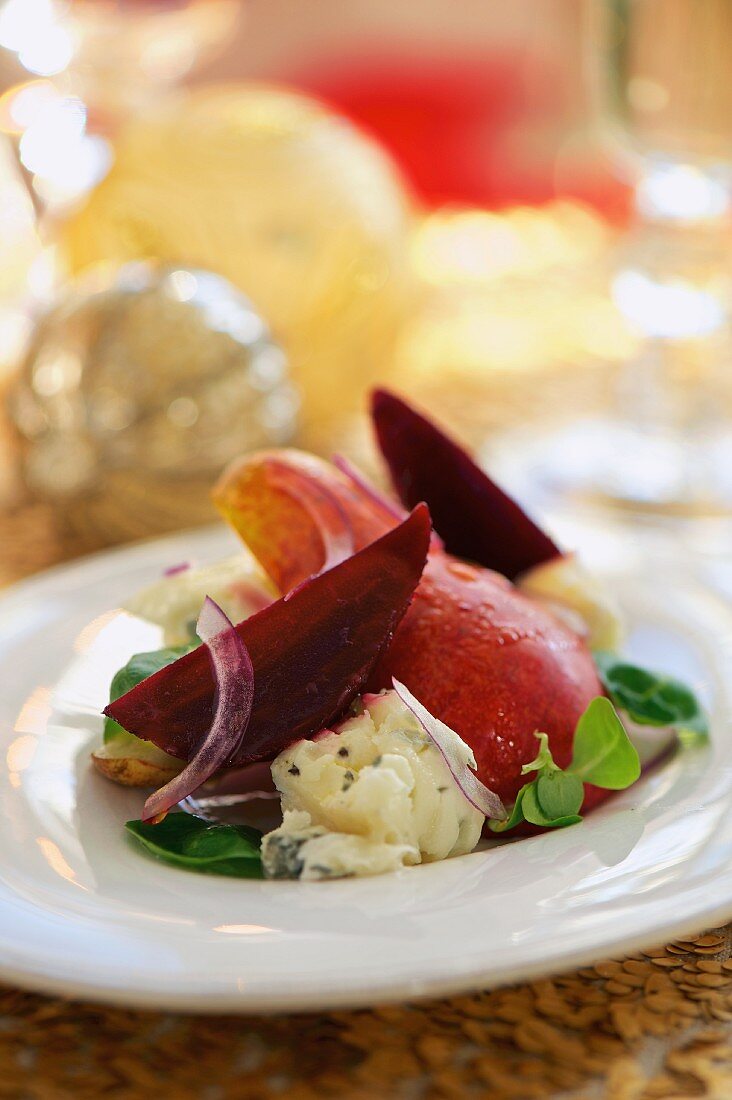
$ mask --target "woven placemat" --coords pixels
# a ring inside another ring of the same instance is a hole
[[[702,1097],[727,1100],[732,1096],[732,965],[729,927],[619,961],[604,962],[557,978],[459,998],[365,1011],[277,1017],[209,1017],[130,1012],[46,998],[13,990],[0,991],[0,1096],[23,1100],[95,1100],[99,1097],[133,1100],[153,1097],[264,1100],[322,1100],[323,1096],[349,1100],[487,1097],[510,1100],[568,1100],[581,1097],[632,1100]]]
[[[489,1097],[493,1100],[657,1100],[661,1098],[732,1098],[732,925],[620,961],[610,961],[555,978],[461,998],[367,1011],[272,1017],[202,1017],[125,1011],[45,997],[0,987],[0,1096],[20,1100],[150,1100],[151,1096],[205,1100],[272,1100],[320,1100],[324,1097],[348,1100]],[[42,505],[19,504],[0,514],[0,585],[74,555],[72,546],[56,533],[53,518]]]

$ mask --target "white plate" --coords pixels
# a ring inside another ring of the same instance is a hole
[[[153,861],[126,839],[122,822],[140,813],[142,794],[113,786],[92,771],[87,756],[101,729],[100,713],[112,673],[133,651],[158,644],[158,631],[110,609],[181,558],[213,559],[233,546],[223,531],[205,531],[116,551],[47,573],[8,592],[0,602],[0,761],[0,978],[38,990],[125,1004],[199,1011],[273,1011],[360,1005],[462,991],[542,975],[732,918],[732,733],[729,722],[732,675],[732,620],[722,604],[685,577],[684,563],[657,559],[645,573],[605,554],[633,623],[632,655],[691,679],[713,709],[713,746],[678,755],[578,826],[380,878],[323,883],[251,882],[191,874]]]

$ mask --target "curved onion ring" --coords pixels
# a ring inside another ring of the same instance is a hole
[[[460,760],[454,749],[454,732],[445,724],[431,714],[412,694],[404,685],[394,678],[392,682],[394,689],[402,701],[411,711],[442,756],[455,781],[468,802],[486,817],[495,820],[504,820],[508,815],[499,797],[482,783],[470,768]]]
[[[354,484],[385,517],[399,523],[403,522],[408,514],[407,510],[372,485],[364,475],[343,455],[337,453],[332,456],[332,464]],[[433,529],[431,536],[431,548],[445,549],[443,541]]]
[[[169,577],[177,575],[187,571],[191,569],[191,561],[183,561],[169,567],[164,570],[163,575],[165,577]]]
[[[317,575],[334,567],[355,554],[354,532],[348,516],[333,492],[329,489],[293,467],[279,464],[273,464],[270,476],[271,483],[279,490],[286,493],[305,509],[315,525],[323,545],[324,561]],[[289,598],[293,594],[289,592],[285,598]]]
[[[357,468],[343,455],[337,453],[332,456],[332,464],[343,474],[360,490],[368,497],[370,501],[388,517],[398,522],[402,522],[407,515],[407,511],[396,502],[390,499],[372,485]]]
[[[181,772],[147,799],[142,814],[143,821],[156,824],[163,819],[169,810],[197,789],[234,755],[240,746],[249,725],[254,695],[254,672],[250,656],[246,646],[221,608],[207,595],[197,625],[197,633],[207,647],[213,668],[216,690],[215,712],[211,726],[192,759]]]

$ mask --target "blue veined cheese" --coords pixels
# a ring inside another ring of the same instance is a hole
[[[283,824],[263,838],[262,855],[265,874],[272,878],[320,879],[378,874],[412,864],[444,859],[472,851],[480,837],[485,817],[466,800],[439,751],[395,691],[363,697],[359,712],[331,731],[325,730],[313,740],[299,742],[282,752],[272,764],[272,775],[282,798]],[[464,765],[476,768],[471,749],[454,733],[457,750]]]
[[[313,825],[310,813],[298,810],[284,811],[283,825],[263,839],[263,863],[267,877],[275,879],[322,879],[376,874],[397,870],[406,865],[420,862],[419,854],[413,846],[376,842],[367,836],[328,831],[323,825]]]
[[[183,645],[195,640],[195,625],[206,595],[210,596],[224,611],[233,622],[238,623],[278,597],[276,593],[249,553],[244,552],[212,565],[198,568],[188,568],[163,577],[134,596],[125,606],[125,610],[163,628],[165,645]]]
[[[527,571],[517,579],[516,584],[520,591],[547,604],[561,618],[569,611],[568,624],[586,636],[591,649],[615,651],[621,647],[625,632],[623,618],[619,605],[613,596],[601,582],[585,569],[574,554],[565,554],[542,563]]]

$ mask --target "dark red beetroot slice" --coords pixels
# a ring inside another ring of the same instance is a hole
[[[403,616],[424,569],[432,525],[427,507],[421,504],[404,522],[338,565],[305,583],[287,598],[280,599],[235,628],[249,650],[254,670],[254,702],[245,740],[230,763],[240,765],[272,757],[289,744],[315,733],[339,715],[360,689]],[[190,759],[211,724],[214,705],[214,686],[209,658],[202,646],[150,677],[107,707],[105,713],[131,732],[179,758]]]
[[[529,518],[520,506],[497,486],[476,464],[464,449],[447,437],[432,423],[391,392],[380,389],[372,394],[372,416],[379,446],[389,468],[393,484],[404,504],[410,508],[422,500],[428,504],[435,529],[444,541],[446,550],[450,553],[501,573],[512,580],[526,570],[559,555],[560,551],[550,538]]]

